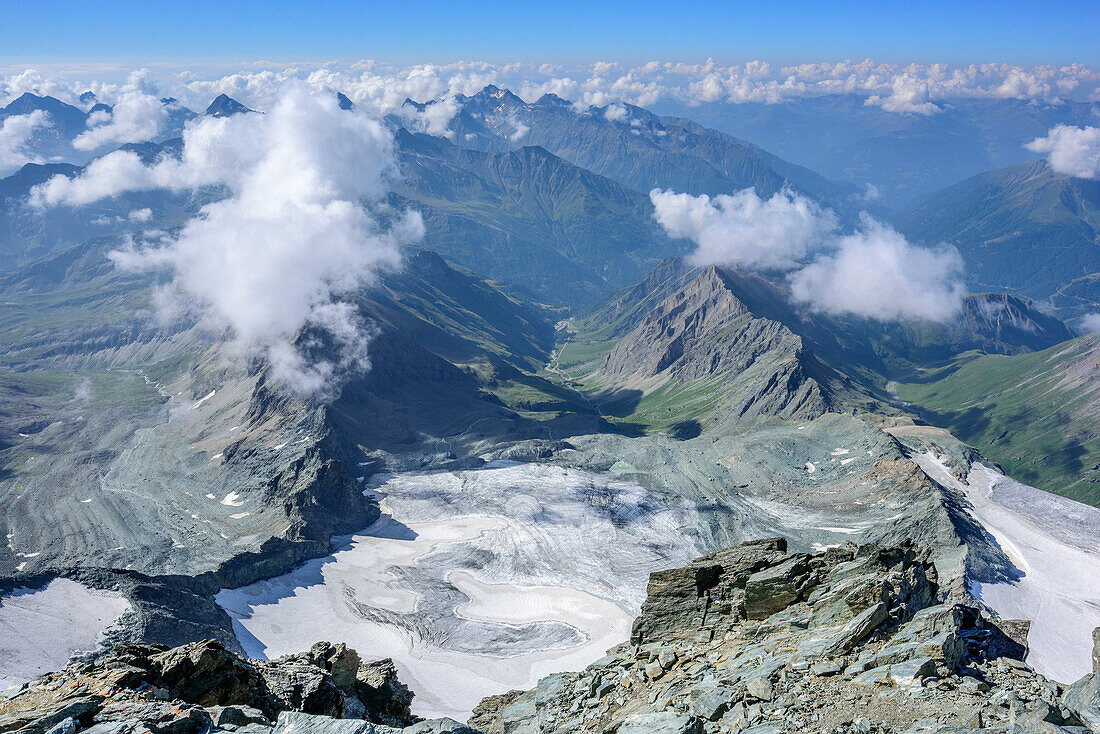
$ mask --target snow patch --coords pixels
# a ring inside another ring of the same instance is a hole
[[[198,409],[203,404],[214,396],[217,390],[212,390],[211,392],[199,400],[191,406],[192,410]]]
[[[63,668],[73,655],[97,649],[106,633],[132,605],[117,593],[94,590],[68,579],[58,577],[39,589],[19,588],[0,600],[0,685],[1,689],[29,680],[43,673]]]
[[[972,514],[990,533],[1023,576],[1017,582],[987,583],[970,578],[970,591],[1005,618],[1031,620],[1028,662],[1041,674],[1067,684],[1092,671],[1092,630],[1100,625],[1100,510],[1022,484],[981,463],[974,463],[964,484],[951,474],[944,462],[931,453],[912,457],[929,476],[942,485],[963,492],[972,506]]]

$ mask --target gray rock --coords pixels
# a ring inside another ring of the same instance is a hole
[[[479,734],[476,730],[462,723],[450,718],[442,718],[436,719],[426,720],[402,729],[402,734]]]
[[[386,659],[362,664],[357,672],[355,688],[359,700],[365,705],[367,718],[396,727],[403,727],[416,723],[410,712],[411,703],[414,696],[411,690],[398,679],[396,668],[392,660]]]
[[[312,646],[309,654],[310,660],[313,664],[329,672],[335,685],[343,690],[354,692],[357,673],[360,667],[360,657],[356,651],[347,647],[345,643],[332,644],[328,642],[318,642]]]
[[[705,721],[717,721],[730,709],[737,700],[736,691],[724,686],[717,687],[704,687],[693,690],[691,698],[691,712]]]
[[[79,720],[101,708],[102,698],[98,696],[84,696],[49,703],[42,707],[0,715],[0,731],[7,731],[18,729],[25,734],[42,734],[68,718]]]
[[[774,697],[774,687],[770,679],[761,676],[750,679],[747,683],[746,688],[748,694],[757,699],[764,701],[771,701]]]
[[[741,734],[784,734],[784,729],[780,723],[765,722],[743,730]]]
[[[206,707],[206,710],[215,726],[221,728],[229,725],[240,727],[255,723],[270,726],[271,722],[259,709],[242,705]]]
[[[657,661],[660,665],[662,669],[666,670],[672,666],[676,662],[677,656],[674,650],[670,647],[666,647],[661,649],[657,657]]]
[[[1100,673],[1092,673],[1083,677],[1069,687],[1063,695],[1062,700],[1065,705],[1076,713],[1086,724],[1095,729],[1100,729]]]
[[[103,707],[93,718],[96,723],[123,721],[132,722],[157,734],[202,734],[212,726],[211,716],[200,706],[180,706],[173,703],[157,701],[141,701],[127,700],[111,703]]]
[[[320,715],[313,715],[300,712],[289,712],[285,711],[280,714],[271,734],[401,734],[401,729],[373,723],[364,720],[350,719],[341,719]]]
[[[830,660],[813,663],[809,668],[810,674],[821,677],[836,675],[842,672],[842,667],[834,661]]]
[[[881,602],[862,612],[845,625],[826,646],[826,654],[830,656],[837,656],[847,653],[887,619],[889,611],[888,604]]]
[[[786,608],[798,600],[806,575],[806,558],[802,556],[794,556],[782,563],[760,571],[751,575],[746,582],[744,603],[747,619],[763,619]]]
[[[889,666],[891,678],[897,686],[904,688],[920,687],[922,679],[934,674],[936,670],[935,663],[931,658],[916,658]]]
[[[326,716],[339,717],[344,715],[344,695],[333,683],[331,678],[327,672],[309,662],[297,662],[292,658],[283,658],[270,663],[260,663],[259,667],[266,687],[276,702],[275,709],[283,711],[294,711]]]
[[[617,734],[702,734],[703,729],[701,724],[696,717],[669,711],[660,712],[635,714],[626,718],[617,730]]]
[[[46,734],[75,734],[77,727],[76,722],[73,718],[69,717],[63,720],[48,730]]]
[[[235,734],[271,734],[273,727],[257,723],[253,723],[237,728]]]

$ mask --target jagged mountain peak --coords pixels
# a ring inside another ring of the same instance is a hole
[[[54,115],[58,113],[70,116],[74,113],[82,119],[85,115],[77,108],[51,96],[40,96],[29,92],[25,92],[2,109],[5,116],[22,115],[41,110]]]
[[[206,115],[216,117],[226,117],[241,113],[252,112],[252,110],[234,99],[223,93],[216,97],[207,108],[205,112]]]
[[[569,101],[553,93],[545,93],[530,106],[552,109],[572,108],[573,104]]]
[[[715,406],[709,419],[713,422],[749,422],[772,416],[803,419],[814,418],[833,408],[834,401],[825,385],[839,382],[838,377],[811,355],[802,338],[780,321],[759,316],[737,293],[735,285],[742,274],[713,266],[707,267],[656,305],[635,327],[615,345],[597,372],[622,389],[627,387],[648,393],[665,386],[698,383],[714,393]]]

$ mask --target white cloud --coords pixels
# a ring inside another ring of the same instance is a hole
[[[836,214],[787,189],[764,200],[749,188],[731,196],[698,196],[655,190],[650,195],[658,222],[672,236],[690,238],[698,247],[687,260],[695,266],[718,265],[767,270],[788,270],[791,299],[816,311],[881,320],[947,320],[958,313],[966,291],[960,279],[964,263],[955,248],[926,249],[910,245],[901,234],[863,213],[858,230],[842,236]]]
[[[454,132],[448,128],[451,121],[457,113],[459,108],[457,101],[454,97],[446,97],[427,103],[421,110],[412,105],[404,105],[397,111],[397,115],[402,119],[405,126],[412,131],[421,132],[440,137],[453,138]]]
[[[1048,160],[1051,167],[1056,172],[1076,177],[1093,179],[1100,178],[1100,128],[1090,126],[1082,128],[1064,125],[1058,125],[1048,131],[1047,136],[1033,140],[1024,146],[1031,151],[1048,154]]]
[[[1089,313],[1080,319],[1078,325],[1080,330],[1087,333],[1095,333],[1100,332],[1100,313]]]
[[[11,116],[0,122],[0,176],[6,176],[28,163],[42,163],[43,159],[31,150],[31,144],[35,131],[50,128],[52,124],[47,113],[41,110],[36,110],[28,114]]]
[[[342,296],[372,282],[380,269],[398,265],[400,244],[422,236],[420,216],[406,213],[386,230],[366,210],[361,201],[380,201],[395,170],[392,138],[384,126],[361,111],[341,111],[333,94],[312,94],[303,82],[285,85],[268,114],[196,119],[185,131],[182,158],[145,166],[130,153],[113,153],[93,162],[77,180],[54,178],[35,193],[40,204],[80,204],[131,189],[165,188],[179,190],[215,185],[227,188],[229,197],[208,205],[175,236],[149,246],[133,247],[111,254],[120,267],[139,270],[165,270],[173,276],[164,301],[169,307],[194,306],[215,327],[229,327],[242,350],[267,357],[276,379],[295,392],[327,396],[347,371],[365,368],[371,329]],[[299,337],[302,328],[318,337]]]
[[[737,265],[753,268],[788,269],[793,267],[812,250],[822,245],[839,225],[832,211],[823,209],[807,198],[787,190],[775,194],[769,199],[761,199],[752,188],[731,195],[700,196],[656,190],[650,193],[655,218],[671,236],[689,238],[699,246],[689,259],[693,265]]]
[[[898,232],[864,214],[859,230],[836,240],[834,253],[819,255],[813,262],[788,276],[792,298],[813,310],[839,315],[851,315],[885,321],[910,320],[946,321],[958,314],[966,291],[961,280],[963,262],[956,249],[944,246],[929,249],[913,246]]]
[[[919,79],[909,74],[904,74],[894,77],[890,84],[891,90],[889,96],[872,95],[864,103],[869,106],[878,106],[889,112],[929,115],[941,112],[941,108],[930,101],[930,84],[925,80]]]
[[[384,115],[400,109],[407,98],[422,102],[475,93],[491,82],[514,90],[529,102],[548,92],[578,104],[580,109],[623,103],[647,106],[662,100],[677,100],[690,105],[709,103],[780,103],[789,99],[841,93],[861,95],[888,112],[931,114],[941,109],[941,101],[967,97],[1028,99],[1054,104],[1069,97],[1080,100],[1100,100],[1100,73],[1085,65],[944,64],[940,63],[898,65],[865,59],[780,66],[759,60],[725,66],[710,59],[702,65],[652,61],[634,67],[613,63],[562,65],[537,63],[497,65],[474,61],[404,66],[366,60],[350,64],[322,63],[289,66],[264,62],[243,63],[232,69],[204,63],[187,69],[166,65],[155,67],[158,87],[198,112],[222,92],[254,109],[269,109],[283,83],[293,79],[303,80],[319,90],[341,91],[372,115]],[[74,104],[82,91],[91,90],[104,102],[117,102],[132,82],[112,83],[78,78],[90,74],[120,74],[116,65],[86,65],[49,74],[32,70],[0,71],[0,104],[25,91],[52,95]]]
[[[627,110],[622,104],[613,104],[606,107],[604,111],[604,116],[608,121],[617,122],[624,121],[629,115]]]
[[[148,79],[148,72],[143,70],[132,74],[115,101],[111,112],[99,111],[90,115],[88,121],[89,129],[73,139],[73,147],[82,151],[91,151],[110,145],[148,141],[156,137],[168,118],[168,109],[155,94],[156,89]]]

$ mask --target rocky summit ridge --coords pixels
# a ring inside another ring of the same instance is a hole
[[[974,600],[973,605],[942,603],[931,556],[913,546],[846,545],[815,553],[787,553],[784,539],[753,541],[700,558],[685,567],[652,574],[647,599],[627,641],[581,672],[555,674],[542,679],[535,689],[487,698],[469,722],[488,734],[595,732],[675,734],[818,732],[905,732],[909,734],[960,732],[1040,732],[1087,731],[1100,723],[1096,680],[1090,675],[1068,689],[1036,673],[1025,663],[1027,622],[998,620]]]
[[[245,660],[212,640],[176,647],[122,643],[96,661],[79,663],[8,690],[0,701],[0,731],[30,734],[211,734],[222,731],[256,734],[429,734],[435,732],[514,734],[581,732],[685,734],[814,732],[936,734],[963,732],[1100,732],[1100,674],[1090,674],[1067,688],[1034,672],[1026,662],[1028,622],[998,619],[979,603],[946,603],[931,555],[911,544],[893,546],[848,544],[812,553],[789,553],[784,538],[751,541],[699,558],[684,567],[652,573],[645,602],[628,640],[582,671],[548,675],[534,688],[484,698],[467,725],[450,719],[418,720],[409,709],[414,694],[399,681],[391,660],[367,663],[343,644],[316,643],[309,651],[271,661]]]

